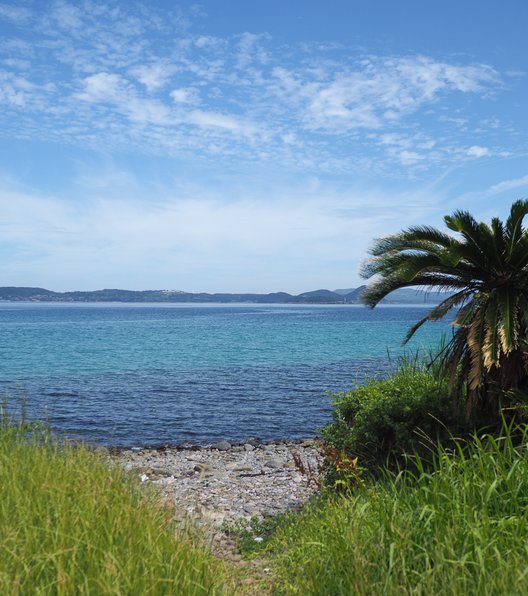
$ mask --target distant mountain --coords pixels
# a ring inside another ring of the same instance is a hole
[[[423,290],[419,290],[408,288],[396,290],[387,296],[383,301],[383,303],[401,304],[401,303],[410,304],[437,304],[452,294],[453,293],[441,292],[427,292]]]
[[[366,287],[364,285],[349,291],[344,295],[336,291],[321,289],[302,293],[296,296],[285,292],[278,292],[266,294],[190,293],[178,290],[150,290],[138,291],[115,289],[107,289],[92,291],[55,292],[43,288],[25,287],[0,287],[0,301],[64,302],[110,302],[143,303],[149,302],[162,303],[260,303],[357,304],[361,304],[361,295]],[[381,302],[387,304],[404,304],[437,303],[449,295],[445,293],[426,293],[422,291],[411,289],[401,289],[392,293]]]
[[[361,295],[364,290],[365,290],[366,286],[367,285],[364,285],[352,290],[346,294],[343,298],[348,303],[360,303],[361,301]]]
[[[2,287],[0,290],[0,300],[10,301],[11,300],[15,301],[24,300],[34,300],[51,301],[57,299],[55,298],[61,294],[46,289],[35,287]]]
[[[295,297],[298,300],[302,299],[311,302],[342,302],[342,297],[338,294],[326,289],[321,289],[317,290],[303,293]]]
[[[344,296],[354,291],[354,288],[349,288],[347,289],[337,289],[333,292],[339,295]],[[363,285],[362,287],[364,287]]]

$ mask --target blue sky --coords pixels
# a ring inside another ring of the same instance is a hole
[[[524,2],[477,2],[241,0],[175,4],[171,1],[0,1],[0,285],[42,286],[53,290],[96,289],[106,287],[197,291],[299,292],[319,288],[353,287],[362,283],[357,272],[373,239],[414,224],[442,225],[442,217],[457,208],[470,209],[480,220],[507,213],[511,201],[528,195],[528,78],[526,73],[528,5]]]

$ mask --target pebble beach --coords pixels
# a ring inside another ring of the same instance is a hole
[[[137,474],[141,482],[154,484],[159,490],[161,497],[174,506],[177,517],[186,517],[200,524],[219,529],[225,522],[230,523],[277,514],[287,510],[297,510],[318,491],[317,477],[322,459],[316,442],[312,440],[263,444],[252,440],[235,446],[223,441],[208,447],[145,449],[136,448],[118,452],[111,457],[125,469]]]

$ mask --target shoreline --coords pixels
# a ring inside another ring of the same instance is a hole
[[[129,451],[137,453],[145,451],[161,453],[168,451],[177,451],[186,452],[215,450],[220,451],[235,449],[250,443],[254,448],[262,446],[298,445],[311,443],[315,444],[321,442],[322,438],[318,435],[314,435],[301,438],[280,438],[262,439],[259,437],[248,437],[242,440],[221,439],[213,442],[205,442],[201,443],[197,442],[187,441],[175,443],[150,443],[143,445],[108,445],[75,440],[71,439],[72,443],[84,444],[94,449],[106,450],[110,455],[117,456],[125,452]]]

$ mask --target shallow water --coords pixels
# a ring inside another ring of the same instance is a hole
[[[241,440],[252,435],[265,439],[308,437],[330,419],[330,392],[346,390],[370,375],[384,375],[390,366],[388,353],[394,361],[402,351],[400,344],[408,327],[426,312],[424,307],[385,306],[371,310],[361,306],[88,304],[0,303],[0,391],[10,398],[24,397],[30,417],[47,417],[54,429],[71,437],[106,445],[176,444],[184,442],[207,443],[220,439]],[[436,346],[442,333],[449,332],[448,323],[434,323],[419,332],[407,350]]]

